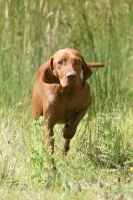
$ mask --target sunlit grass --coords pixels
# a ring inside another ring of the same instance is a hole
[[[132,199],[133,192],[132,189],[133,184],[132,180],[133,176],[132,170],[133,164],[133,139],[132,135],[133,131],[133,124],[132,120],[133,116],[133,88],[132,84],[133,70],[133,44],[132,35],[133,27],[132,23],[133,9],[131,1],[118,1],[114,3],[113,1],[74,1],[69,2],[64,0],[60,2],[52,1],[21,1],[16,0],[4,1],[0,0],[0,8],[1,6],[0,18],[0,109],[0,199],[8,200],[9,199],[69,199],[107,199],[107,197],[118,199],[122,193],[125,199]],[[31,101],[33,85],[37,68],[59,49],[66,47],[74,48],[81,52],[87,62],[100,61],[104,63],[106,67],[99,69],[94,69],[92,77],[88,80],[91,86],[92,99],[92,103],[86,115],[78,127],[76,134],[71,143],[71,149],[67,158],[63,157],[62,151],[64,139],[61,134],[61,126],[56,125],[55,130],[55,161],[57,168],[57,173],[54,182],[47,174],[48,167],[45,162],[46,156],[43,139],[44,135],[42,119],[37,122],[33,122],[32,115]],[[102,183],[103,187],[99,186],[100,181]]]

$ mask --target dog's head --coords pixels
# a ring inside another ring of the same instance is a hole
[[[92,75],[92,71],[89,66],[84,60],[83,56],[80,53],[73,49],[70,49],[66,48],[68,49],[63,49],[58,51],[52,56],[48,62],[47,66],[46,66],[42,77],[43,81],[50,84],[57,83],[61,85],[62,87],[73,86],[84,86],[86,80]]]

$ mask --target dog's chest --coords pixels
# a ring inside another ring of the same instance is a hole
[[[53,90],[48,90],[46,93],[47,97],[47,101],[49,105],[48,106],[52,108],[55,108],[59,110],[66,111],[66,112],[70,110],[70,111],[73,110],[82,109],[83,106],[84,108],[85,99],[82,95],[82,93],[80,97],[79,94],[75,93],[71,94],[67,93],[69,94],[56,93],[56,94],[51,91]]]
[[[55,96],[52,91],[52,89],[51,91],[50,89],[46,91],[47,101],[51,104],[53,104],[55,100]]]
[[[46,111],[48,119],[53,118],[53,116],[56,116],[56,119],[57,123],[65,123],[69,121],[74,114],[85,107],[86,107],[87,103],[87,95],[85,100],[85,97],[82,93],[80,97],[78,93],[68,93],[64,94],[60,93],[52,93],[51,89],[50,91],[49,89],[46,94],[47,96],[47,111]]]

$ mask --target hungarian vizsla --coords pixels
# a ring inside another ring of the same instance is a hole
[[[33,111],[34,119],[38,119],[40,116],[44,116],[46,121],[45,126],[45,131],[48,133],[45,136],[46,146],[46,150],[51,150],[53,155],[54,149],[54,134],[53,129],[55,124],[65,124],[63,130],[63,137],[65,138],[64,151],[66,155],[70,145],[70,141],[73,137],[75,133],[77,127],[80,121],[85,114],[91,102],[91,98],[90,87],[86,81],[92,74],[91,67],[104,67],[103,63],[86,63],[82,55],[77,51],[73,49],[65,48],[67,49],[62,49],[56,52],[48,61],[41,65],[37,72],[35,84],[33,92]],[[52,157],[47,161],[52,164],[54,170],[54,161]]]

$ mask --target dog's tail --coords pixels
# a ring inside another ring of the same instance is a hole
[[[91,68],[95,68],[104,67],[104,64],[99,62],[94,62],[90,63],[87,63],[87,65]]]

